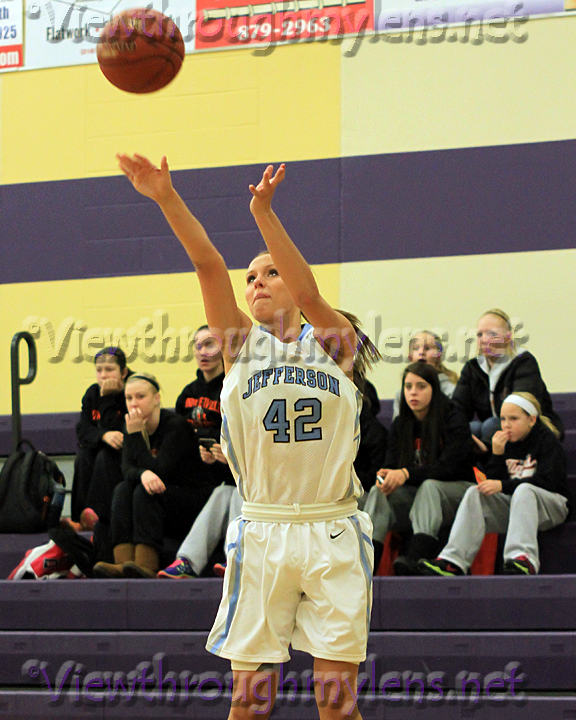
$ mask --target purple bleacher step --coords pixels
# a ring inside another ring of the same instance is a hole
[[[54,702],[47,692],[22,691],[4,691],[0,693],[0,717],[12,720],[48,720],[59,718],[106,720],[120,718],[124,720],[165,720],[169,718],[191,718],[200,720],[225,719],[228,715],[229,699],[225,696],[208,699],[194,698],[180,704],[164,700],[160,702],[149,693],[150,701],[139,695],[130,704],[123,701],[112,704],[105,698],[100,703],[98,692],[88,690],[93,700],[86,699],[72,703],[67,695],[63,701]],[[439,699],[439,693],[433,692],[418,703],[415,699],[396,701],[382,699],[378,693],[374,699],[360,697],[358,704],[364,720],[412,720],[416,717],[426,720],[462,720],[466,718],[477,720],[555,720],[568,720],[576,717],[576,696],[511,698],[487,700],[483,698],[476,703],[470,699],[464,699],[460,696]],[[272,720],[317,720],[318,712],[314,701],[307,701],[305,697],[287,698],[279,697],[271,715]]]
[[[365,680],[365,689],[379,687],[381,678],[386,674],[401,678],[403,685],[409,673],[436,673],[441,679],[441,687],[448,689],[461,687],[461,672],[478,673],[483,678],[490,676],[508,677],[513,667],[520,691],[568,691],[572,689],[576,675],[576,632],[480,632],[476,633],[458,632],[372,632],[369,639],[367,661],[361,664],[359,671]],[[64,687],[74,687],[74,673],[79,663],[85,666],[84,673],[129,673],[147,662],[152,669],[147,674],[157,673],[164,679],[167,691],[173,687],[168,679],[168,673],[215,679],[227,685],[226,677],[230,670],[230,662],[204,650],[208,632],[155,633],[145,632],[106,632],[48,633],[0,632],[0,684],[42,689],[46,683],[44,676],[31,677],[28,671],[31,666],[43,667],[52,685],[60,669],[70,664],[71,669]],[[305,692],[313,664],[312,656],[298,651],[291,651],[291,660],[283,665],[280,684],[285,692]]]
[[[417,577],[413,578],[374,577],[374,586],[378,592],[378,602],[373,606],[372,629],[384,631],[401,630],[411,631],[424,630],[436,631],[521,630],[527,631],[548,630],[572,630],[574,626],[574,608],[576,604],[576,575],[507,576],[472,576],[456,578]]]
[[[171,631],[210,630],[220,601],[222,582],[219,578],[182,581],[144,580],[0,581],[0,630],[52,631],[57,630],[114,630]],[[454,578],[410,578],[378,577],[374,579],[374,600],[371,629],[385,631],[417,631],[572,630],[576,601],[576,575],[542,575],[533,577],[481,576]]]

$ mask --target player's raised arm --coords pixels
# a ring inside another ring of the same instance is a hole
[[[315,329],[315,336],[324,341],[326,349],[336,360],[345,372],[351,375],[357,342],[355,330],[348,319],[329,305],[320,294],[316,281],[310,267],[290,238],[271,206],[272,199],[276,189],[285,176],[285,165],[281,164],[275,175],[271,164],[267,167],[258,186],[249,186],[253,196],[250,208],[276,267],[285,284],[292,299]]]
[[[237,305],[229,275],[223,258],[210,240],[203,226],[193,215],[173,187],[166,157],[162,157],[160,169],[143,156],[136,154],[132,156],[117,154],[119,166],[132,183],[137,191],[153,200],[158,204],[175,234],[185,249],[196,270],[201,287],[207,320],[211,331],[223,341],[222,349],[225,365],[229,368],[242,344],[242,338],[248,331],[252,324],[251,320],[241,311]]]

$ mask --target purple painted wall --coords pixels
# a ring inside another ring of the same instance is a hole
[[[574,247],[576,234],[575,190],[576,140],[545,143],[342,158],[290,163],[285,183],[279,189],[274,207],[310,263],[323,263],[560,249]],[[155,205],[137,194],[123,177],[96,178],[0,187],[0,207],[4,237],[10,243],[0,265],[0,283],[25,282],[189,271],[189,262]],[[250,165],[174,172],[174,184],[202,222],[232,268],[245,267],[262,245],[249,211],[249,183],[259,180],[263,167]]]

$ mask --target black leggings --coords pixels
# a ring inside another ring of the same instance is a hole
[[[71,516],[74,521],[79,521],[81,512],[88,507],[93,509],[104,522],[110,522],[112,497],[115,486],[123,480],[121,465],[121,452],[106,446],[97,449],[79,448],[75,460],[71,504]]]
[[[182,541],[187,534],[194,520],[206,502],[208,495],[193,488],[172,485],[168,485],[164,493],[149,495],[140,482],[135,488],[127,481],[122,481],[114,490],[112,503],[111,538],[113,546],[124,543],[145,544],[153,547],[160,552],[162,548],[164,535]]]

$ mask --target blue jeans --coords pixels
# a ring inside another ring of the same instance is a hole
[[[487,444],[491,444],[492,438],[495,433],[501,429],[501,423],[499,418],[492,417],[482,421],[476,420],[470,422],[470,427],[472,434]]]

